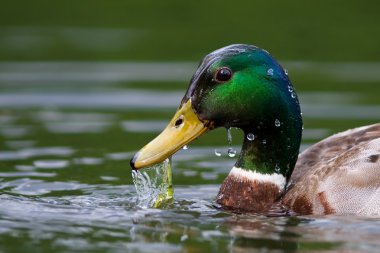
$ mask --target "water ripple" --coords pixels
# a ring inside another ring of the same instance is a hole
[[[33,162],[33,163],[36,168],[43,169],[61,169],[66,167],[69,165],[69,161],[65,160],[37,160]]]
[[[99,158],[91,157],[84,157],[82,158],[77,158],[73,159],[73,161],[75,164],[86,165],[98,165],[103,163],[103,159]]]
[[[27,148],[21,149],[17,151],[0,151],[0,160],[20,160],[33,157],[44,156],[69,156],[73,154],[74,150],[70,148],[66,147],[46,147],[42,148]]]
[[[2,172],[4,173],[0,173],[0,177],[52,177],[56,176],[56,173],[50,173],[32,172]]]

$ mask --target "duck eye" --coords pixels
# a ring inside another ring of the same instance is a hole
[[[228,68],[227,67],[223,67],[221,68],[216,72],[215,76],[215,80],[218,82],[225,82],[231,79],[232,75],[232,71]]]

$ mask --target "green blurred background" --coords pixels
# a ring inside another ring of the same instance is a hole
[[[27,1],[3,1],[0,11],[0,60],[13,61],[25,60],[29,61],[42,60],[56,61],[67,60],[103,60],[112,61],[131,60],[158,61],[185,60],[199,61],[203,55],[219,47],[233,43],[249,43],[265,48],[277,58],[283,60],[342,61],[378,61],[380,57],[380,18],[379,11],[380,3],[374,0],[352,1],[335,0],[331,1],[252,1],[248,0],[228,1],[177,1],[173,0],[165,1],[103,1],[99,0]]]

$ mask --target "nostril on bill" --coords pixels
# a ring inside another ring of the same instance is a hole
[[[181,116],[176,120],[175,124],[176,125],[174,126],[178,128],[181,124],[182,126],[184,119],[183,121],[183,116]]]

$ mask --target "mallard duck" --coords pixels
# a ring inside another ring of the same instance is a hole
[[[208,131],[218,127],[239,127],[245,135],[241,151],[234,166],[220,188],[216,201],[223,209],[239,212],[265,213],[280,207],[298,214],[354,214],[361,215],[380,214],[380,124],[362,127],[340,133],[323,140],[309,148],[299,155],[299,151],[303,126],[299,100],[286,72],[268,52],[253,45],[236,44],[219,49],[205,56],[191,80],[187,91],[180,104],[179,108],[170,122],[161,134],[140,150],[131,160],[132,169],[139,169],[162,161],[193,140]]]

